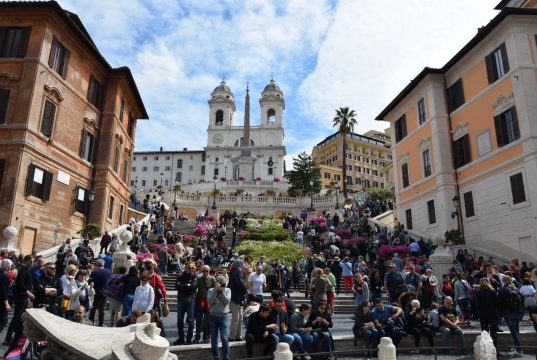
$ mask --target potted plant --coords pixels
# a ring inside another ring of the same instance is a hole
[[[221,182],[222,181],[226,181],[226,179],[223,175],[222,177],[220,177]]]
[[[244,181],[245,179],[245,177],[244,176],[240,176],[239,179],[239,181]]]
[[[256,181],[261,181],[261,177],[257,176],[259,177],[256,177]]]
[[[279,182],[282,180],[280,178],[276,176],[275,178],[274,176],[274,182]]]

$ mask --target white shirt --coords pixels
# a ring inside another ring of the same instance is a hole
[[[253,295],[263,295],[263,284],[266,283],[266,278],[264,274],[262,272],[259,276],[258,274],[254,272],[254,273],[250,274],[248,278],[248,281],[251,286],[250,293]]]
[[[135,291],[133,304],[132,306],[132,310],[139,310],[144,313],[148,313],[153,307],[154,301],[154,290],[148,281],[147,285],[141,285],[137,287]]]

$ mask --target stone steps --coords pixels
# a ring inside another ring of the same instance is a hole
[[[191,345],[170,346],[169,351],[177,355],[180,360],[212,360],[211,349],[210,344],[197,344]],[[334,340],[336,356],[338,352],[346,352],[350,353],[344,357],[349,358],[366,358],[359,353],[350,354],[351,351],[363,348],[363,343],[359,341],[358,346],[354,346],[353,335],[346,335],[340,336],[334,335]],[[246,359],[246,347],[244,341],[230,343],[230,359]],[[473,344],[480,331],[473,330],[464,332],[465,342],[465,350],[467,355],[472,355],[473,351]],[[498,345],[501,347],[513,347],[512,337],[508,331],[504,333],[498,333]],[[521,346],[535,346],[535,332],[525,332],[521,334]],[[414,349],[414,336],[407,336],[401,342],[399,348],[404,349]],[[453,348],[453,351],[460,351],[455,336],[450,336],[450,341],[449,346]],[[261,356],[262,347],[256,345],[254,348],[254,357]],[[437,333],[434,340],[436,346],[442,346],[442,337]],[[434,355],[415,355],[416,358],[434,358]],[[422,338],[422,346],[428,346],[426,339]],[[312,359],[318,359],[312,353]],[[402,355],[399,351],[397,355]]]

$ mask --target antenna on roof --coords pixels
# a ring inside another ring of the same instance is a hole
[[[272,71],[271,73],[271,79],[273,82],[274,79],[274,75],[273,77],[274,73]]]
[[[247,86],[246,91],[248,95],[249,92],[249,82],[247,82]]]

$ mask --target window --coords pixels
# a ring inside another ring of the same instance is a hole
[[[513,107],[499,115],[494,117],[496,131],[497,143],[498,147],[501,147],[510,143],[520,138],[520,134],[517,116],[516,109],[517,108]]]
[[[75,190],[74,208],[75,212],[78,212],[84,214],[86,213],[86,189],[79,187],[78,186]]]
[[[366,174],[370,174],[370,169],[368,168],[364,168],[364,173]]]
[[[202,165],[201,168],[201,175],[205,175],[205,165]]]
[[[144,180],[142,180],[142,186],[146,186],[146,181]]]
[[[521,203],[526,201],[526,197],[525,193],[524,184],[522,173],[520,173],[510,176],[511,192],[512,192],[513,204],[516,204]]]
[[[268,122],[274,122],[276,119],[276,114],[275,110],[271,108],[267,112],[267,118]]]
[[[6,166],[6,160],[4,159],[0,159],[0,191],[1,191],[3,180],[5,170]]]
[[[408,230],[409,230],[413,229],[412,218],[412,213],[411,209],[407,209],[405,212],[406,222],[406,226]]]
[[[166,156],[165,159],[165,160],[169,160],[168,161],[172,158],[170,156]]]
[[[472,192],[470,191],[463,194],[465,210],[465,214],[466,218],[475,216],[474,204],[473,199]]]
[[[102,110],[103,103],[104,97],[104,86],[92,75],[91,74],[87,97],[88,101],[94,105],[94,106],[100,110]]]
[[[215,126],[216,124],[218,126],[223,125],[224,113],[222,110],[217,110],[217,111],[215,115]]]
[[[364,159],[366,163],[369,163],[370,161],[370,159],[368,158],[366,158]]]
[[[346,183],[350,185],[352,185],[352,178],[351,176],[347,176],[346,179]]]
[[[113,168],[114,172],[118,173],[119,169],[119,162],[120,150],[118,146],[116,146],[114,151]]]
[[[335,173],[334,178],[335,181],[340,181],[341,179],[340,180],[340,175],[336,175]]]
[[[159,166],[155,166],[153,167],[153,171],[154,171],[158,172],[159,170]]]
[[[396,142],[398,142],[405,138],[407,134],[406,123],[406,116],[404,115],[394,123],[395,131]],[[365,155],[365,151],[364,149],[364,153]]]
[[[429,223],[429,224],[433,224],[436,223],[436,216],[435,211],[434,200],[431,200],[427,202],[428,217]]]
[[[509,70],[509,66],[506,48],[505,43],[502,43],[499,47],[492,52],[492,53],[485,57],[487,71],[487,75],[489,84],[491,84],[497,80],[505,75]]]
[[[130,185],[132,188],[135,184],[135,181],[133,180],[130,181]]]
[[[205,162],[206,160],[206,155],[204,152],[202,155],[202,162]]]
[[[273,169],[274,168],[270,167],[268,169],[268,175],[273,175]]]
[[[144,156],[143,159],[143,161],[147,161],[148,157],[147,159],[147,156]]]
[[[418,111],[418,117],[419,125],[421,125],[426,122],[425,100],[424,98],[423,98],[421,99],[420,99],[417,105]]]
[[[182,159],[178,159],[177,162],[177,168],[182,168],[183,164],[183,160]]]
[[[371,162],[372,165],[378,165],[378,161],[374,159],[372,159]]]
[[[408,163],[405,163],[401,165],[402,177],[403,188],[405,188],[409,186],[408,166]]]
[[[359,166],[355,166],[354,168],[356,172],[361,172],[361,167]]]
[[[41,125],[40,130],[40,132],[47,137],[51,137],[52,133],[53,126],[55,113],[56,113],[56,105],[50,101],[46,99],[42,117]]]
[[[171,167],[169,166],[165,166],[165,171],[170,171]]]
[[[373,181],[373,186],[374,188],[378,188],[378,182],[377,181]]]
[[[112,196],[110,196],[109,201],[108,213],[107,215],[109,219],[113,219],[114,203],[114,197]]]
[[[327,172],[324,173],[324,178],[326,179],[330,179],[331,178],[331,174]]]
[[[157,180],[153,180],[153,186],[157,186],[157,182],[158,184]]]
[[[142,172],[147,172],[148,168],[146,167],[142,167]]]
[[[93,154],[94,138],[93,134],[92,134],[86,130],[83,130],[82,133],[81,139],[80,156],[87,161],[91,163],[93,158]]]
[[[364,187],[366,188],[370,188],[370,180],[366,179],[364,180],[363,181]]]
[[[129,113],[128,124],[128,128],[127,130],[130,138],[132,139],[133,137],[134,128],[135,124],[135,120],[132,115],[133,114]]]
[[[8,103],[9,103],[10,91],[9,89],[4,89],[0,88],[0,124],[4,124],[6,120],[7,111]]]
[[[432,171],[431,166],[431,162],[430,153],[429,149],[426,150],[422,152],[423,165],[424,173],[424,177],[427,177],[431,175]]]
[[[189,165],[189,171],[192,171],[193,169],[193,165]]]
[[[128,160],[126,159],[124,159],[123,165],[122,178],[123,182],[127,183],[128,171]]]
[[[133,161],[137,161],[135,160],[137,159],[135,155],[133,158]]]
[[[468,134],[453,142],[453,147],[455,167],[456,169],[461,167],[471,162],[471,156],[470,149],[469,136]]]
[[[165,180],[165,186],[168,187],[169,185],[169,180]]]
[[[159,157],[158,156],[154,156],[154,160],[157,161],[159,160]]]
[[[355,184],[357,185],[361,185],[361,179],[359,178],[355,178]]]
[[[123,122],[124,110],[124,106],[125,104],[123,96],[120,101],[120,107],[119,118],[120,122]]]
[[[121,203],[120,208],[118,222],[120,224],[122,224],[123,221],[124,207]]]
[[[70,51],[66,48],[64,46],[56,37],[54,37],[52,43],[48,64],[53,70],[59,74],[65,79],[67,74],[68,64],[70,55]]]
[[[217,167],[215,168],[214,169],[213,175],[215,176],[218,176],[219,174],[219,168]]]
[[[25,197],[30,195],[39,198],[43,201],[49,201],[50,196],[53,174],[45,170],[34,165],[29,165],[28,172],[25,187]]]
[[[352,165],[346,165],[347,169],[348,170],[352,171]]]
[[[132,167],[132,172],[136,172],[137,170],[137,168],[136,167]]]
[[[26,54],[30,30],[30,28],[26,27],[0,27],[0,58],[24,58]]]
[[[372,170],[372,175],[374,176],[378,176],[378,171],[376,170]]]
[[[462,83],[462,79],[459,79],[447,89],[447,100],[448,112],[450,113],[455,110],[463,104],[464,104],[464,95]]]
[[[176,174],[175,181],[180,182],[182,181],[182,174],[181,172],[177,172]]]

